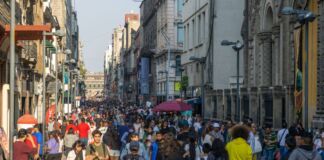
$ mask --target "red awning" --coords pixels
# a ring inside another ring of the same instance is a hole
[[[47,25],[17,25],[15,29],[16,30],[15,35],[16,33],[16,40],[40,40],[44,37],[42,36],[43,31],[47,32],[51,32],[51,31],[52,28],[50,24],[45,24]],[[8,36],[10,32],[10,25],[6,25],[5,28],[5,32]],[[49,39],[52,39],[52,36],[48,36],[45,38]]]
[[[168,102],[164,102],[160,104],[153,108],[153,111],[156,112],[176,112],[183,111],[192,110],[191,106],[183,102],[173,101],[166,101]]]
[[[27,113],[28,114],[26,114],[22,116],[17,120],[17,124],[37,124],[38,123],[36,118],[33,116]]]

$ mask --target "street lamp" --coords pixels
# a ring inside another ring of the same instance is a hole
[[[201,100],[202,104],[201,102],[201,113],[203,118],[204,116],[204,106],[205,102],[204,101],[205,95],[204,91],[205,93],[204,86],[204,68],[206,61],[206,57],[200,57],[200,58],[193,56],[192,55],[189,59],[189,60],[198,62],[202,65],[201,74]]]
[[[297,20],[301,25],[305,25],[305,50],[306,54],[305,65],[305,85],[304,104],[303,110],[304,118],[304,123],[305,129],[308,129],[308,77],[309,79],[308,74],[309,52],[308,54],[309,50],[309,35],[308,37],[309,31],[309,23],[314,21],[316,19],[317,15],[316,15],[310,11],[306,10],[302,10],[294,9],[291,7],[285,7],[281,10],[281,14],[286,15],[293,15],[297,16]]]
[[[232,47],[237,53],[237,85],[236,83],[237,87],[236,104],[236,120],[238,123],[241,119],[241,115],[240,100],[240,85],[239,78],[240,80],[239,65],[239,61],[240,57],[239,55],[240,51],[244,46],[240,41],[232,42],[233,41],[223,40],[221,43],[222,46],[232,46]]]

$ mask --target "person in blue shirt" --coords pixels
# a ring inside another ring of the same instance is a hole
[[[163,136],[161,132],[157,132],[156,135],[156,140],[153,142],[150,150],[151,154],[151,160],[157,160],[162,159],[161,149],[159,149],[159,145],[160,147],[162,142],[163,144]]]
[[[41,132],[40,133],[41,129],[41,124],[37,124],[34,126],[34,130],[32,135],[36,137],[38,145],[37,147],[38,149],[38,153],[39,157],[42,157],[43,153],[43,136]]]

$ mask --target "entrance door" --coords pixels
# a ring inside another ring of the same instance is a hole
[[[268,94],[267,93],[264,97],[264,101],[265,113],[265,119],[264,123],[272,126],[273,124],[273,99],[272,95]]]

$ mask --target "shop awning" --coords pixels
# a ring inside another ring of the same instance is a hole
[[[16,39],[17,40],[39,40],[43,39],[43,31],[47,32],[51,32],[52,27],[51,26],[50,24],[45,24],[47,25],[18,25],[15,27],[16,33],[15,31]],[[8,36],[9,36],[10,32],[10,25],[6,25],[5,27],[5,31]],[[47,36],[46,39],[53,39],[52,36]]]

